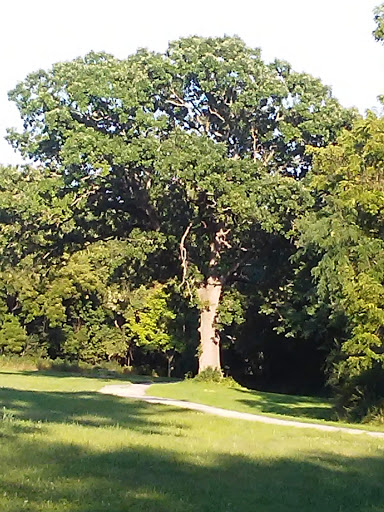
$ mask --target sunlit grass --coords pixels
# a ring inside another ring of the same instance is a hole
[[[336,433],[328,433],[251,423],[206,415],[191,411],[98,394],[92,389],[103,386],[105,381],[77,377],[9,374],[0,375],[0,512],[54,512],[226,512],[278,512],[282,511],[377,512],[383,510],[384,440]]]
[[[191,401],[247,413],[280,415],[303,418],[330,420],[334,419],[331,401],[323,398],[315,397],[288,395],[250,390],[239,385],[229,387],[224,384],[212,382],[197,382],[191,379],[179,383],[152,385],[148,393],[152,395]]]
[[[315,423],[328,423],[333,425],[372,430],[384,431],[384,426],[372,424],[349,424],[338,421],[333,409],[331,400],[319,397],[299,396],[265,392],[250,390],[239,385],[229,387],[224,384],[212,382],[198,382],[191,379],[180,382],[172,383],[153,384],[146,393],[158,397],[171,398],[199,403],[221,408],[254,414],[260,414],[269,416]]]

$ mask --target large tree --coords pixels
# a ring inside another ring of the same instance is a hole
[[[309,200],[298,179],[306,174],[311,165],[311,154],[305,151],[305,146],[322,147],[333,141],[341,128],[350,125],[355,113],[343,109],[319,80],[302,73],[296,73],[285,62],[263,63],[258,50],[250,49],[238,38],[192,38],[172,42],[164,55],[141,50],[125,60],[118,60],[109,55],[91,53],[83,59],[54,65],[52,69],[31,74],[10,93],[10,98],[16,102],[24,122],[24,131],[10,131],[9,140],[23,155],[39,162],[40,166],[61,177],[64,183],[63,194],[70,194],[84,208],[75,214],[76,236],[68,237],[68,243],[78,243],[112,236],[126,239],[135,227],[165,234],[173,262],[179,253],[181,279],[186,291],[200,308],[200,369],[220,367],[220,338],[216,328],[217,312],[223,290],[241,275],[242,268],[256,258],[273,232],[289,236],[293,219],[298,211],[305,209]]]

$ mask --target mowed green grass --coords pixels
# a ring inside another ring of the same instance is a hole
[[[369,437],[364,434],[357,436],[273,426],[215,417],[191,411],[98,394],[94,392],[105,383],[97,379],[33,374],[0,373],[0,414],[0,486],[0,508],[1,512],[40,511],[103,512],[223,512],[227,511],[246,512],[316,511],[339,512],[384,511],[384,440]]]
[[[181,382],[171,383],[154,384],[148,389],[147,395],[189,401],[237,411],[310,423],[324,423],[336,426],[384,432],[384,425],[378,423],[364,424],[354,424],[337,421],[331,400],[325,398],[282,394],[257,391],[244,388],[239,385],[231,387],[226,386],[220,383],[208,382],[197,382],[193,380],[186,380]]]
[[[162,384],[155,384],[150,387],[148,394],[156,396],[190,401],[241,412],[274,416],[286,416],[297,419],[326,420],[335,420],[331,401],[324,398],[278,394],[251,390],[240,386],[229,387],[220,383],[208,382],[197,382],[193,380],[186,380],[181,382]]]

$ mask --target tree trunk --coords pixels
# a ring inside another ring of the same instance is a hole
[[[174,358],[174,354],[166,353],[167,363],[167,377],[169,378],[171,377],[171,373],[173,369],[172,365]]]
[[[220,337],[215,327],[216,317],[223,286],[220,278],[210,276],[204,284],[198,289],[198,295],[200,302],[200,328],[199,326],[200,340],[199,373],[210,367],[216,369],[220,370],[221,366],[220,347]]]

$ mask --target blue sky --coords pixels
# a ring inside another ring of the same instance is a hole
[[[0,65],[0,164],[17,163],[20,159],[3,139],[6,127],[21,126],[16,107],[7,100],[7,92],[30,72],[50,67],[54,62],[72,59],[91,50],[102,50],[122,58],[134,52],[139,46],[161,51],[165,49],[169,40],[194,34],[205,36],[238,35],[250,46],[261,48],[264,59],[269,61],[277,57],[289,61],[297,71],[306,71],[320,78],[333,89],[334,95],[346,106],[357,106],[362,112],[377,105],[376,97],[384,92],[384,48],[375,42],[371,34],[374,27],[372,10],[382,0],[323,0],[319,2],[304,0],[195,0],[191,2],[176,0],[111,0],[102,2],[98,0],[67,0],[63,2],[52,0],[3,0],[0,4],[0,17],[2,24],[0,35]]]

